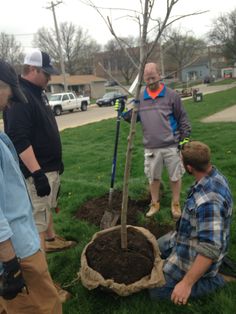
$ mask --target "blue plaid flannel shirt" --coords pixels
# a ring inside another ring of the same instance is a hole
[[[164,266],[164,272],[176,280],[180,281],[188,270],[190,269],[197,255],[200,254],[199,248],[203,247],[214,248],[214,251],[217,252],[216,257],[204,277],[212,277],[216,275],[223,258],[227,252],[229,241],[230,225],[232,213],[232,196],[226,179],[217,169],[213,167],[209,175],[203,178],[190,188],[181,218],[176,231],[167,246],[172,247],[171,255],[166,259]]]

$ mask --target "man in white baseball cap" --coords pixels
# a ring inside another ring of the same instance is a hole
[[[50,75],[58,75],[59,73],[59,71],[55,68],[53,66],[51,62],[51,58],[50,57],[47,53],[43,52],[38,49],[35,49],[25,55],[24,64],[41,68],[44,72]]]

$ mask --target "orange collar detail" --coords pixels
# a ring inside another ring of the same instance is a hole
[[[147,92],[149,96],[153,99],[157,98],[162,91],[164,87],[164,84],[162,83],[160,83],[160,85],[158,89],[154,91],[151,91],[147,86]]]

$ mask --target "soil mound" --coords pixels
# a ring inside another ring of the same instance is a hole
[[[121,241],[120,230],[115,230],[99,237],[91,244],[87,248],[86,254],[88,265],[102,275],[106,279],[112,279],[117,283],[124,283],[127,285],[135,282],[139,280],[143,277],[150,274],[153,267],[154,259],[153,249],[151,244],[144,236],[144,235],[133,228],[128,228],[128,246],[127,250],[121,250]]]
[[[139,220],[139,215],[147,211],[150,201],[150,196],[145,199],[135,201],[129,198],[128,201],[128,208],[127,223],[128,225],[141,226],[147,229],[157,238],[174,229],[174,224],[161,224],[152,219],[147,220],[141,224]],[[75,216],[80,220],[84,220],[99,227],[104,212],[108,207],[108,201],[109,195],[108,193],[100,197],[92,199],[82,205],[78,210]],[[122,191],[114,191],[112,199],[112,205],[113,209],[118,211],[121,210],[122,198]],[[120,220],[118,220],[117,224],[120,224]]]

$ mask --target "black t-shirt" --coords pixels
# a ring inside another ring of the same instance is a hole
[[[19,103],[19,102],[14,103],[5,109],[3,115],[5,131],[12,141],[18,154],[22,153],[26,149],[31,145],[37,160],[44,172],[59,171],[62,169],[62,151],[59,130],[53,113],[49,105],[47,97],[44,91],[40,88],[27,80],[20,78],[20,85],[24,93],[28,100],[28,104]],[[31,173],[20,160],[20,166],[25,178],[29,177]]]

